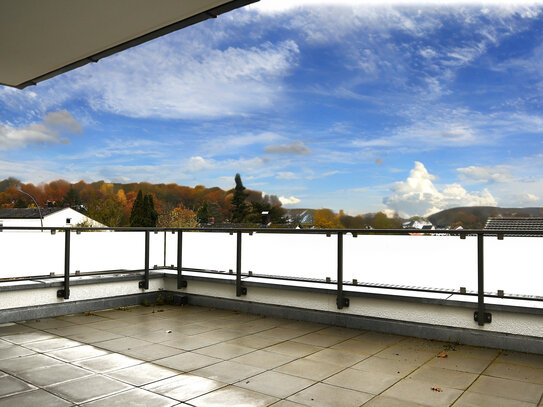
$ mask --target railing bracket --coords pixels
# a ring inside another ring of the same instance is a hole
[[[338,310],[339,309],[341,309],[345,307],[349,307],[350,303],[350,302],[349,298],[342,297],[344,298],[337,297],[336,301]]]
[[[145,289],[146,287],[146,282],[144,281],[139,281],[138,286],[141,289]]]
[[[180,280],[182,281],[178,281],[177,287],[178,289],[183,288],[187,288],[188,284],[189,283],[185,280]]]
[[[62,289],[57,291],[57,298],[63,298],[68,299],[71,291]]]
[[[492,321],[492,314],[487,312],[484,312],[483,324],[484,323],[491,323]],[[474,321],[479,322],[479,313],[480,312],[476,311],[474,313]]]

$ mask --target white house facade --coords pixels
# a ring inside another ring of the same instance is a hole
[[[85,223],[85,226],[100,227],[106,227],[106,226],[71,208],[42,208],[41,212],[43,219],[43,227],[73,227],[79,224]],[[24,227],[41,227],[40,214],[37,208],[6,208],[0,210],[0,227],[13,227],[17,226]]]

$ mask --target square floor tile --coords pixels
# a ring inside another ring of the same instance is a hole
[[[294,356],[289,356],[264,350],[260,350],[232,359],[230,361],[238,363],[266,369],[271,369],[295,360],[297,358]]]
[[[377,372],[368,372],[349,368],[325,380],[325,383],[354,390],[376,395],[379,394],[391,386],[398,381],[400,377]]]
[[[7,359],[16,358],[18,357],[31,355],[35,353],[35,352],[26,348],[22,346],[16,345],[9,343],[9,346],[6,346],[0,349],[0,360]]]
[[[481,374],[487,367],[491,361],[485,359],[471,358],[471,357],[462,355],[458,356],[449,353],[447,358],[442,358],[433,356],[427,364],[427,366],[443,368],[471,373]]]
[[[203,348],[201,348],[195,351],[197,353],[206,355],[226,360],[234,358],[254,351],[254,349],[249,347],[238,345],[231,344],[227,343],[221,343],[213,345]]]
[[[105,355],[80,361],[74,362],[75,365],[100,373],[123,368],[143,363],[141,360],[118,354],[113,353]]]
[[[484,376],[480,376],[467,391],[485,394],[489,394],[500,397],[532,403],[537,403],[540,401],[543,394],[543,386],[541,385],[506,379]]]
[[[303,357],[319,351],[323,349],[323,347],[314,346],[290,341],[286,341],[269,347],[264,350],[268,351],[281,354],[289,356],[299,357]]]
[[[34,332],[22,333],[17,334],[4,336],[3,339],[4,340],[11,342],[15,344],[24,344],[43,340],[50,339],[58,338],[57,336],[41,331],[32,331]]]
[[[276,368],[275,371],[313,380],[322,380],[338,372],[343,369],[341,366],[324,363],[306,359],[298,359]]]
[[[62,399],[44,390],[40,389],[38,390],[28,391],[7,397],[0,398],[0,407],[33,407],[37,406],[42,407],[57,407],[72,406],[72,403]]]
[[[236,383],[236,386],[244,388],[279,398],[285,398],[306,388],[316,383],[312,380],[311,380],[280,373],[272,371],[268,371],[259,375],[246,379]]]
[[[37,369],[27,370],[16,374],[17,376],[36,386],[46,386],[82,377],[92,375],[93,373],[87,370],[76,367],[69,364],[65,364],[61,365],[55,365]]]
[[[149,342],[134,338],[126,337],[114,339],[109,340],[95,343],[93,345],[100,348],[115,352],[125,350],[142,346],[148,346],[152,344]]]
[[[125,350],[119,351],[119,353],[139,359],[147,361],[152,361],[180,354],[185,352],[180,349],[167,346],[160,344],[152,344],[146,345]]]
[[[264,372],[265,369],[229,361],[225,361],[193,371],[192,374],[230,384],[234,383],[247,378]]]
[[[425,407],[424,405],[404,400],[400,400],[380,395],[375,397],[365,404],[364,403],[364,407]]]
[[[330,348],[348,352],[365,355],[371,355],[384,349],[388,346],[387,345],[372,341],[365,341],[355,338],[346,340],[333,346]]]
[[[325,347],[329,347],[344,341],[345,339],[342,337],[334,336],[325,334],[321,334],[317,332],[318,333],[311,333],[301,336],[292,339],[292,341],[316,346]]]
[[[533,367],[536,368],[541,368],[543,365],[543,355],[539,354],[532,354],[519,352],[507,351],[503,351],[496,360],[496,362],[499,362],[515,364]]]
[[[351,366],[364,359],[368,357],[368,355],[364,355],[345,352],[338,350],[329,348],[331,349],[325,349],[312,354],[304,358],[305,359],[337,365],[343,367],[347,367]]]
[[[219,388],[226,386],[226,384],[221,382],[189,374],[182,374],[166,379],[144,386],[144,389],[181,401],[186,401],[210,392]]]
[[[45,389],[63,398],[71,401],[75,403],[81,403],[89,401],[123,391],[132,388],[132,387],[124,383],[99,375],[93,375],[54,385],[48,387]]]
[[[65,338],[55,338],[53,339],[41,340],[41,341],[29,343],[25,344],[25,348],[26,347],[37,352],[46,352],[54,350],[73,347],[81,345],[79,342]]]
[[[372,398],[372,395],[343,388],[321,383],[318,383],[289,397],[287,400],[300,403],[306,406],[317,407],[351,407],[360,406]]]
[[[60,365],[64,363],[51,357],[50,357],[39,354],[34,354],[29,356],[25,356],[9,359],[0,360],[0,370],[10,373],[15,373],[20,372],[26,370],[55,365]]]
[[[233,386],[228,386],[191,400],[189,404],[199,407],[265,407],[270,405],[277,401],[277,398],[237,387]]]
[[[181,371],[186,372],[202,368],[222,361],[223,360],[199,354],[190,352],[186,352],[181,354],[157,360],[152,363],[159,365],[164,366]]]
[[[103,349],[97,348],[91,345],[82,345],[74,347],[47,352],[46,354],[55,358],[70,362],[101,356],[109,354],[109,352]]]
[[[363,360],[355,365],[351,366],[354,369],[370,372],[378,372],[390,375],[396,375],[399,377],[405,377],[421,365],[420,364],[407,361],[398,360],[382,358],[377,356],[373,356]]]
[[[494,362],[484,371],[484,375],[516,380],[543,385],[543,363],[540,368],[523,365]]]
[[[384,396],[416,403],[432,407],[448,407],[463,393],[461,390],[433,385],[429,383],[406,379],[400,381],[382,394]],[[432,389],[434,387],[440,387],[442,391],[436,391]]]
[[[150,363],[145,363],[109,372],[107,376],[114,378],[135,386],[140,386],[161,380],[179,374],[179,371],[170,369]]]
[[[508,399],[501,397],[497,397],[493,395],[471,392],[466,392],[455,402],[454,407],[535,407],[536,404],[515,400]]]
[[[36,388],[14,377],[10,376],[4,376],[0,378],[0,397],[6,396],[11,394],[18,393],[24,391],[35,389]]]
[[[277,344],[283,341],[280,339],[268,337],[260,334],[252,334],[242,337],[233,339],[225,343],[237,344],[237,345],[250,347],[256,349],[261,349]]]
[[[477,378],[477,374],[470,373],[453,370],[439,368],[428,366],[422,366],[406,378],[410,379],[427,382],[439,387],[448,387],[463,390],[467,389]]]
[[[175,405],[178,405],[178,401],[140,389],[133,389],[84,404],[83,407],[145,407],[149,406],[156,407],[167,407]]]

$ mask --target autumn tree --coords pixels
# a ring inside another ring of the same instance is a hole
[[[314,224],[316,228],[325,229],[338,229],[343,228],[339,220],[339,216],[335,214],[332,210],[328,209],[318,209],[320,210],[315,210],[314,215]]]
[[[119,227],[122,215],[122,206],[114,196],[110,196],[105,198],[94,198],[89,204],[88,216],[92,219],[105,225],[111,227]]]
[[[232,210],[232,217],[231,219],[232,223],[242,223],[249,212],[249,208],[245,201],[248,195],[245,191],[246,188],[243,186],[239,172],[235,177],[235,186],[233,195],[232,200],[233,209]]]
[[[171,224],[168,226],[173,227],[180,227],[193,228],[198,226],[197,214],[193,211],[189,209],[183,208],[178,207],[173,209],[170,214]]]

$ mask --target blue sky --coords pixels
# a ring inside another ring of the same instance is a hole
[[[71,181],[149,182],[231,187],[237,171],[247,187],[278,195],[287,207],[330,208],[355,213],[394,210],[403,215],[425,215],[448,207],[468,205],[543,206],[543,6],[475,4],[460,3],[443,6],[405,4],[363,5],[344,0],[333,3],[305,0],[293,8],[278,0],[267,0],[180,31],[20,91],[0,86],[0,178],[14,176],[26,182],[40,183],[62,178]]]

